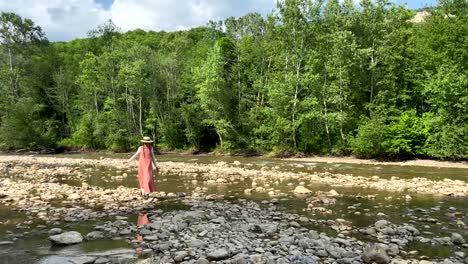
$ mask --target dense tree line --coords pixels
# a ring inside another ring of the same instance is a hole
[[[445,0],[427,11],[429,15],[420,23],[411,22],[415,11],[380,0],[363,0],[358,7],[353,0],[279,0],[276,9],[266,17],[253,13],[185,31],[158,32],[138,30],[122,33],[111,21],[89,32],[89,37],[66,42],[49,42],[38,25],[13,13],[0,13],[0,149],[53,147],[64,146],[80,148],[125,151],[137,143],[141,135],[151,135],[162,146],[172,149],[217,150],[231,152],[270,152],[278,154],[297,153],[342,155],[351,153],[363,157],[397,158],[428,157],[447,159],[468,159],[468,5],[466,0]]]

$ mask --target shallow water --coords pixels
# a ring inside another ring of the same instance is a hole
[[[287,195],[279,198],[282,210],[303,215],[317,219],[344,219],[351,222],[353,226],[364,227],[372,224],[382,218],[396,224],[412,223],[422,232],[430,232],[434,236],[449,236],[453,232],[458,232],[468,239],[468,198],[439,197],[428,195],[418,195],[409,191],[405,193],[389,192],[366,188],[356,188],[336,187],[306,183],[306,187],[314,192],[335,190],[340,194],[334,205],[326,206],[328,213],[306,211],[307,204],[303,198],[292,195],[292,190],[300,183],[296,180],[286,180],[276,185],[269,181],[272,187]],[[168,161],[207,164],[215,164],[219,162],[232,163],[239,160],[241,167],[256,169],[264,167],[273,167],[280,171],[307,172],[311,173],[327,171],[333,173],[350,174],[354,176],[389,178],[393,177],[406,178],[424,177],[433,180],[456,179],[468,182],[468,169],[418,167],[383,165],[338,164],[289,161],[264,158],[162,155],[157,157],[159,161]],[[89,241],[79,245],[65,248],[51,248],[45,232],[35,231],[18,240],[11,246],[0,246],[0,259],[6,263],[62,263],[67,256],[90,252],[96,252],[119,248],[130,248],[127,242],[123,240]],[[205,194],[223,195],[227,199],[236,199],[240,198],[260,201],[272,198],[265,192],[261,193],[255,192],[249,195],[245,194],[244,190],[252,187],[252,179],[236,176],[232,176],[228,184],[203,184],[203,175],[192,176],[160,173],[155,175],[157,191],[168,193],[193,193],[196,187],[207,187]],[[139,187],[135,169],[123,170],[103,167],[83,166],[78,169],[79,177],[75,174],[59,176],[57,182],[81,187],[83,180],[90,185],[109,189],[113,189],[120,185],[135,188]],[[0,208],[0,240],[7,240],[7,230],[16,232],[16,225],[29,220],[24,215],[9,208]],[[446,257],[452,254],[450,247],[436,246],[431,247],[426,244],[413,243],[408,247],[408,251],[417,250],[419,255],[434,257]],[[63,155],[53,157],[87,158],[128,158],[129,154],[95,154]],[[71,226],[67,226],[67,230],[76,230],[84,234],[91,230],[96,222],[90,221]],[[161,210],[187,209],[187,206],[169,201],[159,205]],[[448,214],[450,206],[456,208],[458,223]],[[334,232],[329,227],[309,226],[319,231]],[[120,176],[125,173],[129,175],[124,179],[116,181],[115,176]],[[431,223],[421,219],[436,218],[438,223]],[[131,215],[128,219],[136,223],[137,215]],[[3,173],[0,177],[16,177],[15,175]],[[410,194],[413,199],[405,200],[405,194]],[[32,227],[39,224],[33,221]],[[378,212],[385,215],[377,216]],[[192,180],[198,181],[195,185]],[[464,250],[468,255],[468,250]]]

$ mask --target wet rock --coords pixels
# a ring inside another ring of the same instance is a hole
[[[107,258],[103,257],[101,257],[97,258],[94,262],[94,264],[105,264],[110,262],[111,261]]]
[[[465,239],[460,234],[456,233],[452,233],[451,237],[450,239],[452,243],[459,245],[461,245],[465,243]]]
[[[378,244],[372,243],[370,243],[365,246],[363,253],[362,260],[366,263],[372,263],[374,262],[378,264],[385,264],[390,263],[390,257],[388,256],[384,247]]]
[[[77,244],[82,242],[83,241],[83,237],[82,236],[79,232],[74,231],[70,231],[61,234],[50,236],[49,239],[53,244],[58,245],[64,245]]]
[[[229,252],[225,249],[217,249],[208,253],[207,258],[210,260],[223,260],[229,257]]]
[[[87,256],[83,256],[81,257],[77,257],[73,258],[68,262],[75,264],[90,264],[95,262],[96,258],[96,257]]]
[[[92,240],[103,239],[105,237],[103,232],[99,231],[93,231],[89,233],[84,237],[88,240]]]

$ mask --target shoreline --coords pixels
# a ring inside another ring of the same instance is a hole
[[[436,168],[449,168],[468,169],[468,161],[446,161],[427,159],[419,159],[395,161],[380,161],[373,159],[360,159],[353,156],[346,156],[340,157],[336,156],[316,156],[294,157],[282,158],[270,157],[267,155],[246,155],[238,154],[234,155],[228,154],[223,154],[211,152],[205,152],[196,154],[179,151],[164,151],[157,154],[159,156],[169,156],[171,155],[184,157],[189,156],[197,157],[197,156],[228,157],[246,157],[274,159],[289,161],[314,162],[327,163],[342,163],[351,164],[372,165],[395,166],[433,167]],[[2,152],[0,154],[0,158],[3,156],[23,156],[34,155],[38,157],[50,155],[60,155],[69,156],[84,154],[99,154],[99,153],[108,155],[117,154],[121,155],[126,154],[130,155],[134,152],[121,153],[117,153],[105,151],[85,151],[67,152],[52,154],[48,154],[33,152]]]
[[[468,196],[468,183],[464,181],[448,179],[438,180],[433,180],[425,178],[401,179],[395,176],[389,179],[381,178],[378,176],[366,177],[347,174],[324,172],[311,171],[297,172],[293,172],[288,170],[282,171],[279,167],[270,169],[264,168],[257,169],[248,167],[244,169],[238,162],[228,163],[221,161],[215,164],[193,164],[181,162],[166,161],[160,162],[162,172],[172,173],[178,175],[187,175],[193,177],[201,173],[203,174],[207,183],[214,183],[219,182],[226,183],[231,180],[231,175],[236,175],[240,177],[254,179],[257,181],[267,183],[264,187],[252,186],[252,189],[259,189],[259,192],[272,193],[272,195],[280,195],[272,186],[276,183],[288,179],[294,179],[305,182],[309,184],[323,184],[335,187],[352,187],[369,188],[377,190],[383,190],[401,193],[409,190],[414,193],[435,195],[464,197]],[[0,157],[0,163],[19,162],[22,164],[39,164],[63,167],[68,167],[78,165],[95,165],[115,168],[120,169],[132,167],[137,167],[136,163],[128,165],[124,165],[121,159],[110,158],[90,159],[77,159],[60,157],[20,156],[10,156]]]
[[[453,168],[468,169],[468,162],[464,161],[457,162],[451,161],[443,161],[424,159],[419,159],[403,161],[380,161],[369,159],[359,159],[351,156],[345,157],[336,157],[314,156],[315,157],[293,158],[281,158],[281,160],[313,162],[330,163],[344,163],[351,164],[374,165],[397,166],[407,166],[424,167],[447,168]]]

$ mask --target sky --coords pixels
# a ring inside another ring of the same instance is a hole
[[[14,12],[23,17],[31,19],[42,28],[49,40],[54,41],[67,41],[72,39],[86,37],[87,32],[110,19],[124,32],[138,28],[146,30],[165,31],[181,30],[204,25],[210,20],[223,20],[231,16],[238,17],[253,11],[265,15],[274,9],[276,0],[0,0],[0,12]],[[436,0],[392,0],[399,4],[406,4],[411,9],[434,5]]]

